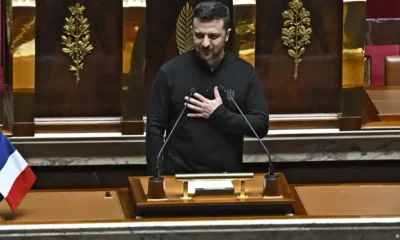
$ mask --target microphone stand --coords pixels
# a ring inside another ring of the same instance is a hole
[[[280,185],[280,176],[275,174],[272,161],[268,150],[263,143],[256,132],[239,107],[230,93],[230,92],[226,91],[225,87],[221,86],[220,85],[220,89],[222,89],[227,95],[229,100],[233,102],[235,106],[243,117],[248,125],[251,129],[254,135],[255,135],[259,142],[266,152],[268,157],[269,163],[269,172],[264,176],[264,180],[263,197],[278,197],[282,196]]]
[[[181,118],[187,107],[187,105],[191,98],[197,89],[193,88],[190,90],[190,94],[188,99],[185,105],[178,118],[163,145],[158,154],[157,159],[156,171],[155,175],[150,177],[148,183],[148,194],[147,194],[149,199],[166,199],[165,188],[165,183],[164,179],[161,175],[161,169],[163,157],[163,151],[171,136],[173,132]]]

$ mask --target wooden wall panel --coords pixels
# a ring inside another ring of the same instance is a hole
[[[84,69],[80,71],[81,81],[77,83],[73,72],[69,71],[69,67],[72,62],[71,58],[61,51],[62,47],[61,37],[64,33],[65,18],[71,15],[67,7],[75,5],[77,1],[69,0],[58,1],[50,0],[37,0],[36,39],[36,117],[84,117],[121,116],[121,83],[122,61],[122,1],[96,0],[80,0],[80,4],[86,7],[83,13],[90,24],[90,40],[94,48],[93,52],[84,58]]]
[[[294,65],[294,59],[287,54],[288,48],[284,46],[281,39],[283,24],[282,12],[288,9],[289,0],[257,0],[256,25],[256,68],[263,84],[265,94],[272,114],[322,113],[333,113],[340,112],[340,108],[342,41],[342,28],[343,22],[342,17],[343,5],[342,1],[332,0],[302,0],[304,6],[311,14],[311,44],[307,45],[298,70],[298,80],[293,79]]]

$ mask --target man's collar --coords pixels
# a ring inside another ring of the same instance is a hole
[[[219,62],[214,68],[211,68],[207,62],[200,57],[196,50],[192,49],[193,54],[199,63],[202,68],[210,72],[215,72],[220,69],[222,65],[223,65],[227,58],[228,53],[225,49],[224,51],[224,55],[222,59]]]

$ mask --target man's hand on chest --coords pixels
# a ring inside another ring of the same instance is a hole
[[[218,107],[223,103],[217,86],[214,89],[214,93],[215,99],[211,100],[205,97],[198,93],[193,94],[193,95],[189,102],[186,101],[188,101],[188,97],[186,95],[185,100],[185,104],[187,104],[187,107],[192,110],[196,112],[197,113],[190,113],[187,115],[188,117],[199,118],[203,118],[208,119],[215,110]]]

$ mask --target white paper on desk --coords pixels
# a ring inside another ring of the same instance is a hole
[[[234,188],[232,181],[228,180],[220,180],[210,181],[206,180],[208,181],[189,181],[188,186],[188,193],[190,194],[194,194],[196,189],[213,190],[231,189]]]

